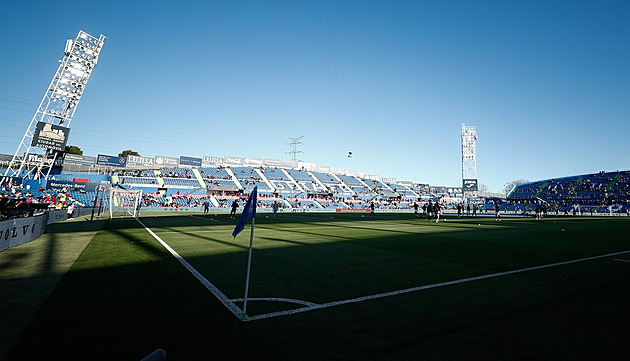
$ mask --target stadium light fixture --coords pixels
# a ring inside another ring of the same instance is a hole
[[[476,130],[474,126],[467,126],[462,122],[461,148],[462,146],[462,191],[464,195],[466,191],[472,192],[477,191],[478,187],[477,183],[476,162],[476,142],[478,138]]]
[[[57,156],[60,145],[50,147],[44,146],[35,137],[38,124],[43,123],[49,123],[56,127],[65,127],[66,141],[71,122],[88,80],[97,62],[106,37],[102,34],[97,38],[81,30],[75,39],[68,39],[65,44],[64,56],[59,62],[59,67],[44,96],[5,172],[5,177],[0,178],[0,186],[6,180],[6,176],[20,176],[36,179],[47,178]],[[33,147],[43,149],[40,161],[35,164],[27,157],[31,152]]]

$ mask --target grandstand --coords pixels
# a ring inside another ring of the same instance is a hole
[[[260,171],[272,186],[275,192],[287,196],[295,196],[298,194],[303,192],[303,190],[298,184],[284,169],[272,168],[261,168]]]
[[[208,190],[213,192],[222,191],[236,192],[242,188],[237,179],[230,174],[226,168],[222,167],[203,167],[198,169],[200,175],[204,182],[205,186]]]
[[[517,185],[508,195],[506,209],[527,211],[535,208],[537,204],[542,204],[551,209],[564,213],[623,213],[630,210],[630,171],[603,172],[544,180]]]
[[[258,190],[261,194],[272,193],[274,192],[274,188],[272,186],[269,182],[260,171],[260,168],[250,167],[235,167],[230,169],[231,171],[240,183],[242,188],[250,192],[254,187],[258,186]]]
[[[333,194],[341,196],[349,196],[354,194],[353,190],[341,181],[341,179],[334,174],[330,173],[315,172],[311,172],[312,176],[317,179],[318,183],[324,185],[328,191],[329,194]]]
[[[175,167],[143,169],[126,169],[104,168],[95,172],[93,165],[90,172],[73,172],[56,171],[49,182],[25,180],[23,185],[29,187],[28,197],[37,201],[54,200],[41,192],[60,191],[65,197],[55,197],[55,202],[62,198],[68,200],[62,206],[72,203],[80,207],[92,207],[97,197],[94,185],[102,184],[106,186],[116,184],[132,189],[142,190],[144,195],[143,207],[157,208],[197,209],[207,200],[212,208],[220,209],[228,207],[234,199],[241,199],[257,185],[260,196],[259,207],[268,208],[276,201],[283,209],[329,211],[367,208],[372,201],[379,210],[409,211],[417,201],[421,206],[430,200],[441,201],[447,210],[452,209],[456,203],[475,203],[481,211],[491,211],[497,202],[501,204],[501,210],[510,213],[527,213],[542,205],[546,211],[568,214],[622,214],[629,211],[630,171],[602,172],[536,181],[516,186],[504,200],[499,197],[470,199],[462,197],[461,188],[431,186],[426,184],[364,176],[357,174],[322,171],[316,166],[312,169],[306,169],[298,164],[296,168],[221,164],[213,165],[205,164],[201,167]],[[61,182],[61,187],[49,187],[50,182]],[[106,198],[96,202],[101,206],[107,206]],[[8,195],[9,189],[5,186],[3,193]]]

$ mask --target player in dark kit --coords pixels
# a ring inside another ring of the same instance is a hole
[[[433,212],[436,218],[436,223],[439,223],[440,219],[441,211],[441,205],[436,201],[433,206]]]
[[[236,199],[235,199],[232,204],[231,207],[230,218],[233,219],[235,218],[236,211],[238,207],[238,203]]]
[[[205,199],[203,203],[204,211],[203,210],[204,215],[208,215],[207,214],[209,211],[209,203],[208,199]]]
[[[500,203],[497,201],[496,200],[495,207],[495,220],[497,221],[501,221],[500,208]]]

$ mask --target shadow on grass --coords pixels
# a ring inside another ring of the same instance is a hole
[[[66,271],[92,237],[90,235],[102,226],[103,222],[88,223],[84,222],[74,222],[72,223],[61,223],[48,226],[45,234],[35,240],[7,250],[0,255],[0,325],[0,360],[6,354],[19,335],[44,301],[47,296],[51,293]]]
[[[596,356],[601,345],[609,351],[624,352],[630,333],[617,333],[608,339],[600,335],[603,330],[613,330],[620,317],[630,317],[626,302],[630,294],[630,273],[623,262],[609,264],[593,273],[591,268],[560,274],[548,282],[525,276],[486,285],[464,285],[275,319],[242,323],[228,311],[156,241],[139,227],[122,222],[112,222],[98,233],[40,311],[7,360],[59,359],[68,360],[139,360],[158,347],[166,349],[170,360],[227,359],[285,360],[416,359],[527,359],[533,355],[545,360],[545,355]],[[285,245],[277,248],[254,249],[250,297],[282,296],[320,302],[365,295],[378,290],[383,291],[465,277],[488,268],[511,269],[525,258],[520,245],[504,244],[499,258],[494,251],[499,243],[484,240],[490,231],[479,232],[482,238],[471,237],[474,231],[464,232],[457,230],[420,242],[406,232],[394,232],[387,238],[376,236],[360,240],[307,244],[281,237],[262,235],[256,239]],[[229,297],[242,297],[247,254],[245,246],[234,252],[185,258]],[[628,244],[616,234],[607,235],[597,228],[591,232],[601,236],[583,252],[607,253]],[[572,246],[559,242],[554,250],[545,244],[532,244],[532,253],[560,260]],[[159,225],[206,242],[223,241],[179,229],[185,222],[178,220]],[[573,343],[582,320],[592,327],[580,329],[578,353]],[[584,283],[569,286],[575,277]],[[523,236],[518,229],[512,236]]]

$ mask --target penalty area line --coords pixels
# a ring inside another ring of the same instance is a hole
[[[243,315],[243,311],[237,306],[224,294],[215,286],[210,282],[193,267],[180,255],[150,229],[138,219],[136,219],[145,229],[150,234],[166,249],[203,285],[229,310],[238,318],[241,319]]]
[[[630,250],[572,260],[537,266],[502,272],[473,277],[421,286],[366,296],[314,305],[291,310],[270,313],[253,316],[249,316],[243,321],[252,321],[295,314],[315,310],[354,303],[377,299],[429,289],[475,281],[514,274],[554,267],[593,260],[615,256],[630,253]]]

